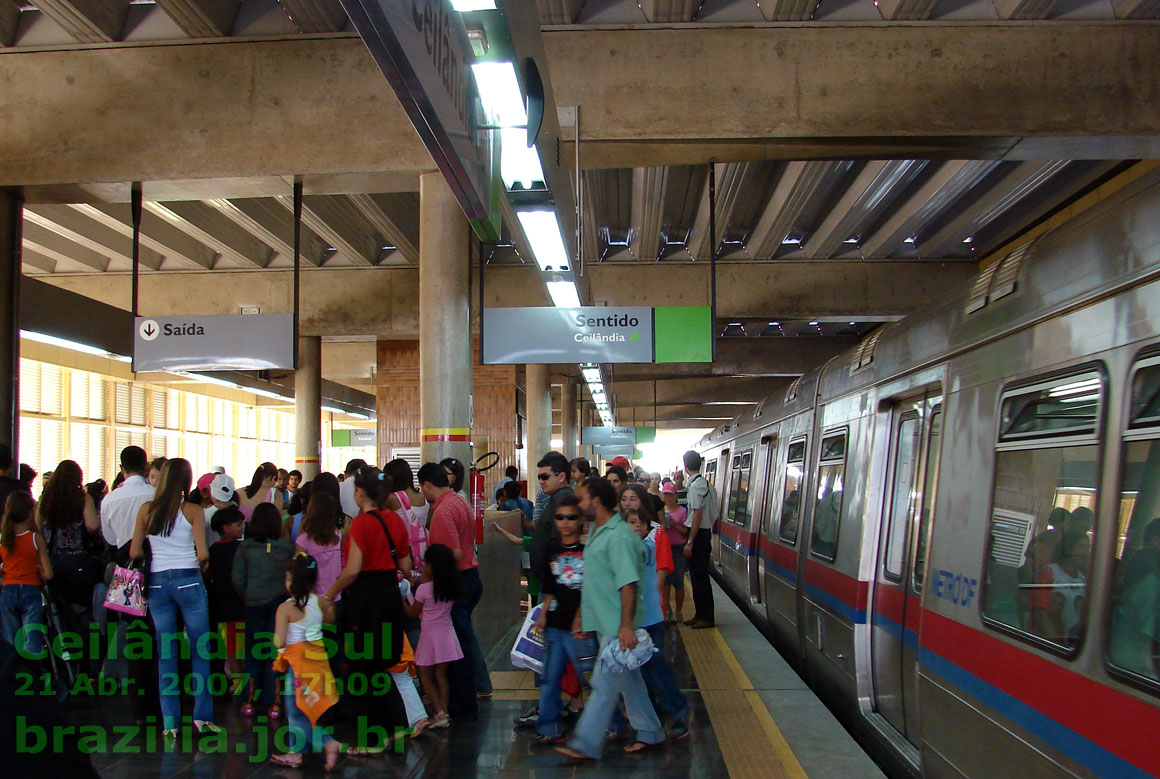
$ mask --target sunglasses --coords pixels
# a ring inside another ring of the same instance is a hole
[[[536,477],[541,481],[546,481],[556,474],[547,474],[541,473]]]
[[[555,517],[556,520],[563,520],[576,521],[581,519],[581,516],[578,514],[556,514]]]

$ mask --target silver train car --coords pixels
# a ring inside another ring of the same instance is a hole
[[[871,333],[855,351],[831,360],[697,444],[722,505],[714,543],[715,576],[872,752],[898,773],[938,777],[1160,776],[1160,364],[1160,170],[1138,176],[1101,201],[981,271],[975,283],[925,311]]]

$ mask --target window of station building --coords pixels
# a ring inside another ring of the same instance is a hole
[[[1075,650],[1083,639],[1088,603],[1089,562],[1098,499],[1099,465],[1098,429],[1104,389],[1102,374],[1096,369],[1004,392],[1001,401],[1000,429],[996,452],[989,541],[982,586],[982,612],[989,624],[1034,637],[1064,651]]]
[[[81,469],[86,483],[101,479],[107,479],[112,470],[109,463],[108,430],[106,425],[72,423],[69,430],[69,458],[77,462]]]
[[[791,546],[796,545],[800,521],[802,489],[804,485],[806,446],[806,438],[790,442],[787,450],[784,483],[780,512],[778,538]]]
[[[730,488],[727,517],[729,521],[735,524],[745,526],[748,522],[748,506],[749,488],[752,464],[752,450],[734,456],[733,465],[730,481]]]
[[[1127,430],[1124,435],[1115,571],[1107,640],[1108,661],[1114,668],[1150,683],[1154,690],[1160,690],[1160,536],[1160,357],[1154,357],[1139,364],[1132,379],[1132,393]]]
[[[153,426],[169,430],[176,430],[180,429],[181,394],[172,389],[155,388],[152,393],[153,403]]]
[[[59,416],[64,416],[64,374],[62,369],[54,365],[22,359],[20,379],[20,408],[21,412]]]
[[[65,424],[60,421],[39,419],[21,415],[19,422],[18,454],[20,461],[29,465],[40,474],[54,470],[61,460],[65,459],[64,434]]]
[[[810,551],[814,556],[831,561],[835,560],[843,505],[846,451],[846,431],[822,437],[820,446],[817,493],[817,501],[811,535]]]
[[[93,420],[104,420],[108,419],[107,398],[107,380],[97,375],[73,370],[70,377],[70,415],[75,418],[85,418]]]
[[[146,389],[144,385],[122,382],[117,382],[114,387],[114,421],[120,425],[129,425],[142,427],[147,426]]]

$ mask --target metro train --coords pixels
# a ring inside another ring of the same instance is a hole
[[[983,268],[974,282],[921,312],[870,333],[857,348],[796,380],[696,444],[721,505],[714,537],[714,576],[890,773],[937,777],[1160,776],[1160,411],[1160,169],[1114,179],[1103,199]]]

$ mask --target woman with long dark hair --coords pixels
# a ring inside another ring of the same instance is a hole
[[[175,458],[167,461],[160,470],[157,490],[153,500],[145,503],[139,510],[130,550],[131,558],[144,559],[148,540],[150,555],[147,593],[150,612],[158,638],[159,687],[165,737],[175,740],[181,716],[179,692],[188,686],[194,694],[194,725],[198,731],[222,732],[214,722],[209,680],[210,656],[208,599],[200,569],[209,559],[206,543],[204,512],[199,504],[186,502],[192,483],[192,470],[187,459]],[[182,616],[191,650],[193,678],[187,686],[178,677],[178,658],[181,633],[177,626],[177,614]]]
[[[455,492],[471,507],[471,502],[469,497],[464,490],[464,486],[466,482],[466,470],[463,463],[455,458],[449,457],[444,459],[439,463],[444,469],[448,477],[450,488]]]
[[[87,553],[86,544],[88,537],[100,535],[100,519],[93,498],[85,492],[81,467],[73,460],[64,460],[58,465],[43,492],[39,507],[39,520],[54,569],[57,590],[70,602],[87,607],[91,605],[93,587],[97,573],[95,560]]]
[[[392,481],[393,491],[388,505],[390,509],[402,516],[407,523],[410,540],[410,547],[413,569],[420,567],[418,561],[424,560],[428,542],[428,534],[426,524],[428,509],[425,498],[415,487],[413,471],[406,459],[398,458],[387,463],[384,468],[384,472]]]
[[[275,484],[278,476],[277,468],[273,463],[263,462],[255,471],[250,484],[238,492],[239,507],[248,520],[252,514],[254,508],[262,503],[272,503],[280,512],[282,508],[281,496],[275,488]]]
[[[406,524],[396,513],[386,508],[392,489],[391,479],[376,468],[368,467],[359,470],[355,477],[355,499],[362,512],[354,520],[343,541],[348,545],[347,561],[339,577],[327,590],[326,597],[332,600],[346,587],[340,625],[342,633],[353,640],[348,669],[350,675],[361,674],[363,679],[375,679],[377,674],[386,674],[402,655],[404,614],[398,575],[408,576],[411,568],[410,548]],[[387,727],[390,734],[395,726],[406,727],[407,720],[402,700],[393,686],[385,699],[374,694],[373,685],[366,685],[366,695],[352,695],[353,687],[347,689],[351,715],[365,718],[369,724]],[[359,744],[359,749],[377,745]]]

